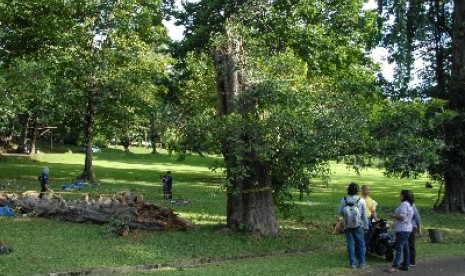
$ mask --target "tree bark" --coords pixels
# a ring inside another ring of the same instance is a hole
[[[152,150],[152,154],[157,154],[157,145],[161,142],[162,132],[163,127],[162,129],[160,122],[159,124],[160,118],[158,110],[150,113],[150,137],[152,145],[151,146]]]
[[[445,180],[445,192],[443,201],[442,205],[442,209],[447,212],[460,212],[464,213],[465,211],[465,180],[463,176],[456,176],[446,175]]]
[[[452,36],[452,85],[447,97],[451,109],[457,112],[456,116],[452,121],[447,123],[445,133],[446,150],[444,152],[445,168],[445,173],[444,177],[445,183],[445,191],[442,209],[449,212],[465,212],[465,153],[462,152],[465,147],[465,72],[465,1],[461,0],[454,0],[454,18]]]
[[[253,143],[260,142],[260,137],[254,137],[254,134],[246,135],[237,134],[234,138],[226,137],[221,141],[223,154],[227,169],[227,176],[229,181],[227,205],[227,224],[230,229],[250,231],[255,234],[268,235],[279,235],[280,231],[275,209],[271,187],[270,166],[259,161],[253,152],[242,152],[242,158],[238,159],[235,151],[238,147],[235,142],[247,145],[243,148],[253,148]],[[216,76],[218,100],[218,108],[220,116],[228,116],[237,111],[242,116],[249,116],[254,110],[253,106],[237,110],[236,102],[239,95],[249,87],[249,80],[245,63],[245,54],[240,39],[235,38],[228,31],[228,44],[225,48],[216,49],[213,54]],[[245,167],[251,172],[246,176],[238,174],[234,168]]]
[[[95,109],[95,105],[93,95],[93,93],[89,93],[87,101],[87,107],[85,119],[85,131],[86,149],[85,164],[83,173],[81,177],[82,179],[91,180],[95,178],[95,175],[93,169],[93,141],[94,133]]]
[[[36,116],[34,119],[33,130],[31,140],[31,145],[30,149],[29,156],[35,156],[36,152],[36,145],[38,134],[38,120]]]

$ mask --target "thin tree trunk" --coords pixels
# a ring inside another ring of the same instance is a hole
[[[91,180],[95,178],[95,175],[93,169],[93,141],[94,131],[95,109],[95,105],[93,97],[93,93],[90,93],[87,100],[87,108],[85,120],[85,130],[86,150],[85,163],[84,170],[82,175],[82,179]]]
[[[446,62],[446,51],[443,39],[447,31],[446,22],[446,18],[444,5],[444,1],[438,0],[433,0],[433,3],[429,3],[434,7],[434,15],[430,21],[434,26],[434,41],[435,63],[435,77],[437,85],[436,97],[443,98],[445,97],[447,88],[447,80],[446,73],[447,75]]]
[[[152,154],[157,154],[157,145],[160,141],[161,140],[160,138],[157,120],[157,115],[154,113],[153,112],[150,116],[150,121],[151,119],[150,126],[150,137],[152,145],[151,144],[152,150]]]
[[[36,152],[36,145],[38,134],[38,121],[37,117],[35,117],[33,127],[33,129],[31,141],[31,145],[30,149],[29,156],[35,156]]]
[[[29,121],[30,117],[29,114],[24,114],[21,122],[22,124],[21,140],[21,144],[20,148],[23,153],[24,151],[24,150],[27,146],[28,137],[29,131]]]
[[[243,158],[238,160],[235,153],[236,147],[235,142],[246,144],[245,148],[253,148],[253,143],[259,142],[260,138],[253,134],[246,136],[239,134],[233,139],[227,137],[221,142],[223,154],[227,168],[227,175],[230,185],[228,189],[227,210],[227,224],[229,228],[236,230],[244,230],[264,235],[278,235],[280,231],[278,223],[271,189],[270,166],[259,161],[255,153],[243,152]],[[249,81],[245,64],[245,55],[240,40],[234,38],[228,32],[228,47],[216,50],[213,54],[216,76],[219,114],[226,117],[236,111],[236,102],[238,96],[248,88]],[[248,176],[240,175],[233,169],[241,166],[250,169]],[[248,116],[255,108],[250,107],[243,110],[237,110],[242,116]]]
[[[446,161],[445,184],[445,193],[442,205],[442,210],[454,212],[456,211],[465,212],[465,166],[463,148],[465,148],[465,136],[464,132],[465,126],[465,93],[464,89],[465,85],[465,1],[461,0],[454,0],[454,17],[452,41],[452,84],[451,91],[448,93],[449,107],[459,114],[453,120],[446,125],[446,142],[447,148],[444,153],[444,158]]]
[[[131,141],[129,137],[128,136],[124,136],[121,138],[121,142],[124,148],[124,152],[127,154],[131,153],[130,152],[129,148],[131,143]]]

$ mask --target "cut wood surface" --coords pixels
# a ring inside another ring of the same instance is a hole
[[[192,222],[184,219],[175,214],[171,209],[150,204],[144,202],[142,196],[131,192],[125,192],[119,193],[111,197],[100,197],[91,201],[87,195],[82,200],[72,201],[66,201],[59,195],[49,194],[40,199],[38,193],[34,192],[26,192],[21,195],[4,193],[0,193],[0,204],[15,207],[19,207],[22,213],[29,214],[33,214],[38,217],[51,218],[80,223],[92,223],[103,224],[108,223],[116,219],[122,219],[127,222],[130,229],[139,229],[153,231],[184,231],[192,229]]]

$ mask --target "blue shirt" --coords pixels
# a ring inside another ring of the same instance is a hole
[[[421,225],[421,217],[419,213],[417,208],[416,208],[415,204],[412,206],[414,213],[412,220],[412,228],[419,228]]]
[[[41,177],[41,185],[44,186],[48,183],[49,175],[48,173],[44,172],[42,172]]]

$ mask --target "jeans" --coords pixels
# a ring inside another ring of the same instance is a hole
[[[401,259],[403,256],[403,267],[408,269],[410,265],[410,261],[409,246],[408,242],[411,232],[396,232],[395,235],[395,242],[394,247],[396,251],[395,256],[395,258],[392,267],[396,268],[400,268],[401,264]]]
[[[370,248],[371,242],[373,235],[374,232],[373,227],[372,219],[370,217],[369,222],[369,228],[367,232],[366,230],[365,236],[366,254],[367,256],[370,252]]]
[[[172,184],[163,184],[164,199],[172,199]]]
[[[42,199],[44,195],[45,192],[47,192],[47,185],[43,185],[42,183],[41,187],[41,191],[39,195],[39,198]]]
[[[410,265],[415,265],[416,259],[416,236],[417,228],[414,228],[409,236],[408,243],[409,247],[409,251],[410,259],[409,257],[410,263]]]
[[[361,266],[366,266],[366,250],[365,241],[364,230],[361,226],[360,228],[350,229],[345,229],[344,233],[346,238],[347,246],[349,257],[350,266],[353,267],[357,266],[357,264]]]

